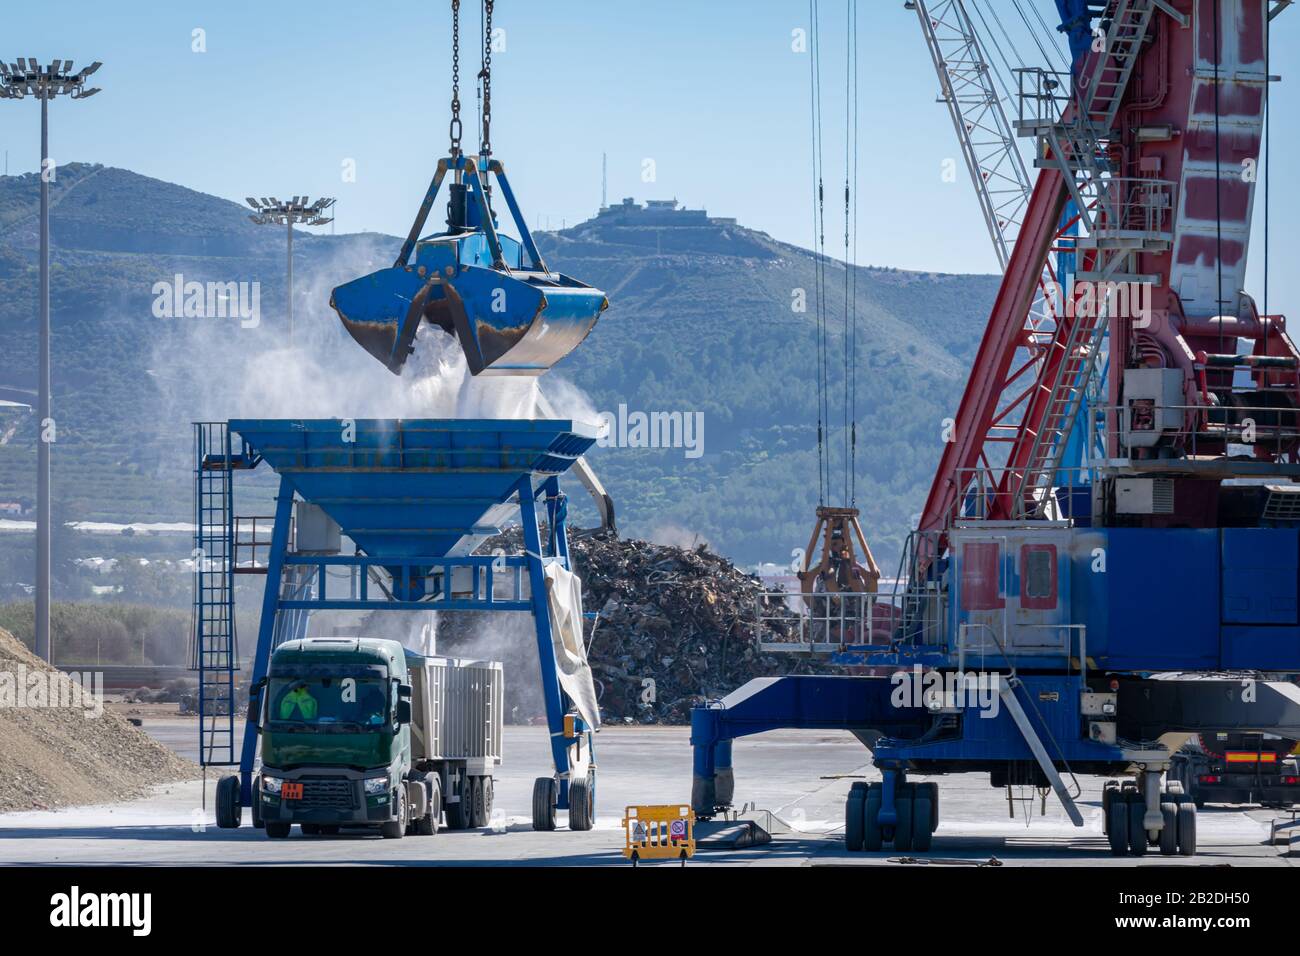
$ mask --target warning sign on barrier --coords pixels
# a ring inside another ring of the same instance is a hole
[[[685,805],[657,805],[653,806],[630,806],[626,808],[624,823],[626,836],[624,854],[635,865],[643,859],[678,859],[684,864],[695,852],[693,809]]]

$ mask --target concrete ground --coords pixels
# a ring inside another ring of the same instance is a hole
[[[545,729],[538,727],[507,727],[505,760],[497,775],[493,828],[391,840],[361,835],[305,837],[295,828],[289,839],[273,841],[250,826],[247,809],[240,830],[218,830],[213,823],[212,779],[163,787],[144,799],[118,805],[0,815],[0,861],[31,864],[457,864],[624,865],[621,817],[625,805],[688,801],[692,761],[686,727],[610,727],[597,737],[599,782],[596,830],[584,833],[533,833],[529,822],[533,778],[549,772]],[[1026,827],[1023,802],[1009,819],[1005,791],[991,789],[984,774],[963,774],[939,778],[942,815],[931,852],[906,865],[975,866],[994,858],[1007,865],[1293,865],[1280,849],[1265,844],[1275,811],[1207,807],[1198,820],[1200,852],[1195,858],[1113,858],[1100,828],[1101,777],[1081,777],[1085,829],[1074,829],[1053,797],[1044,816],[1035,794],[1033,819]],[[737,804],[752,804],[775,833],[771,845],[747,850],[700,852],[691,865],[901,865],[898,853],[846,853],[842,823],[845,795],[854,779],[879,779],[866,751],[850,734],[784,731],[736,742],[734,750]],[[193,719],[146,718],[144,728],[182,753],[194,757],[196,729]]]

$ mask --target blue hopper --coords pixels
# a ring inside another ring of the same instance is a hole
[[[478,542],[500,530],[496,520],[513,511],[510,501],[523,480],[563,474],[596,440],[595,426],[564,420],[321,420],[232,420],[228,425],[304,499],[320,506],[365,554],[384,559],[436,558],[469,553]]]

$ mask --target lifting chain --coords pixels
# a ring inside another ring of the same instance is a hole
[[[457,159],[460,155],[460,144],[462,133],[462,123],[460,117],[459,74],[459,22],[460,0],[452,0],[453,27],[452,32],[453,43],[452,56],[452,85],[451,118],[449,126],[450,146],[450,156]]]
[[[483,99],[482,104],[482,134],[480,151],[485,157],[491,154],[490,130],[491,112],[491,65],[492,43],[492,21],[494,0],[483,0],[484,22],[484,38],[482,68],[479,75],[482,82]]]

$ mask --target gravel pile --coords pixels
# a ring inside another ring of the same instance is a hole
[[[50,693],[46,692],[44,707],[35,687],[51,687],[50,675],[56,673],[9,633],[0,628],[0,812],[102,803],[138,797],[154,785],[198,777],[200,768],[179,757],[116,714],[100,709],[96,717],[93,705],[49,707]],[[64,690],[63,701],[69,703],[69,692]]]

